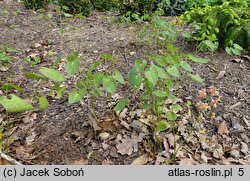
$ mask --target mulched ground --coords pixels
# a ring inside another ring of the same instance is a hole
[[[198,102],[197,91],[206,88],[217,87],[221,97],[221,101],[213,111],[217,115],[213,118],[207,117],[200,117],[194,105],[184,110],[180,114],[175,134],[171,129],[157,135],[151,129],[146,135],[144,120],[149,120],[151,115],[135,108],[126,108],[119,115],[115,115],[109,105],[113,103],[116,98],[109,100],[97,99],[96,108],[98,112],[100,130],[95,131],[91,125],[92,118],[87,108],[81,104],[68,105],[66,96],[58,100],[52,97],[49,98],[50,106],[45,112],[33,111],[20,114],[8,114],[0,107],[0,123],[4,126],[8,125],[8,132],[10,139],[4,141],[3,150],[12,157],[24,164],[116,164],[190,164],[250,164],[249,150],[250,146],[250,62],[249,57],[233,57],[226,54],[222,49],[214,54],[215,61],[204,65],[193,64],[194,70],[205,79],[205,84],[196,84],[186,79],[178,91],[181,104],[190,99],[194,104]],[[38,85],[24,77],[24,72],[35,71],[44,66],[50,66],[59,54],[69,54],[76,50],[83,54],[82,68],[92,62],[99,59],[101,53],[108,53],[115,54],[119,60],[115,67],[126,74],[136,59],[141,59],[155,52],[154,48],[139,40],[136,35],[141,28],[141,24],[131,25],[108,21],[112,19],[116,20],[119,16],[117,12],[105,13],[93,12],[91,16],[83,20],[62,18],[53,12],[53,18],[49,19],[45,13],[28,12],[24,7],[16,2],[10,2],[0,1],[0,44],[9,44],[20,52],[14,55],[12,68],[4,72],[0,70],[0,85],[7,80],[26,89],[22,93],[15,93],[23,98],[29,97],[34,87]],[[31,67],[28,63],[23,61],[24,58],[33,54],[37,54],[43,57],[42,62],[35,67]],[[69,24],[63,37],[60,36],[60,22]],[[194,44],[189,44],[183,51],[196,54]],[[124,91],[121,87],[116,97],[123,96]],[[210,53],[204,53],[200,56],[211,58]],[[177,148],[179,148],[177,154],[173,154]],[[161,140],[155,142],[153,138]]]

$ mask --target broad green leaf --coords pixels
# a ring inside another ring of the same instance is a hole
[[[103,78],[102,82],[103,86],[106,90],[108,92],[111,94],[114,94],[116,91],[116,83],[115,79],[110,76],[106,76],[108,77]]]
[[[208,59],[204,58],[199,58],[194,56],[190,54],[189,57],[189,59],[193,61],[194,62],[200,63],[204,64],[208,62]]]
[[[48,108],[49,104],[49,103],[45,95],[44,94],[41,94],[40,98],[39,96],[39,110],[42,111],[43,111]]]
[[[162,120],[158,122],[156,128],[157,131],[159,132],[166,131],[164,130],[168,129],[169,125],[167,121],[163,120]]]
[[[168,93],[164,91],[157,90],[152,93],[158,97],[162,97],[161,98],[169,96],[168,95]]]
[[[72,76],[79,70],[80,66],[80,61],[77,59],[73,60],[75,61],[68,61],[66,65],[66,71],[68,76]]]
[[[241,50],[234,48],[231,49],[231,50],[234,55],[240,56],[241,54]]]
[[[52,79],[50,80],[61,82],[65,80],[64,76],[58,71],[54,69],[44,67],[39,70],[41,74],[49,79]]]
[[[191,39],[192,37],[192,33],[188,31],[185,31],[181,33],[183,37],[187,39]]]
[[[153,57],[157,64],[159,64],[161,66],[166,66],[168,62],[167,58],[162,56],[157,55],[156,57]]]
[[[171,105],[170,108],[174,113],[176,113],[182,110],[183,108],[178,104],[173,104],[175,105]]]
[[[122,84],[126,83],[125,82],[122,75],[118,70],[114,70],[113,74],[112,75],[113,78]]]
[[[68,102],[69,104],[73,104],[80,101],[84,95],[85,94],[85,90],[83,89],[82,88],[79,92],[75,89],[73,89],[69,95],[68,98]]]
[[[231,48],[227,47],[225,49],[228,54],[231,55],[232,55]]]
[[[63,4],[62,9],[63,9],[67,11],[68,9],[69,11],[69,7],[64,5]]]
[[[103,53],[100,55],[101,59],[102,59],[106,61],[109,61],[113,59],[114,57],[113,58],[112,54],[107,53]]]
[[[26,74],[25,72],[25,77],[36,80],[42,79],[46,79],[46,77],[40,74],[35,73],[31,72],[27,72]]]
[[[114,111],[117,111],[115,112],[122,110],[128,103],[128,99],[126,98],[121,100],[120,100],[118,104],[115,106]]]
[[[241,51],[244,49],[240,46],[241,45],[236,44],[233,44],[233,47]]]
[[[6,52],[11,53],[17,52],[19,51],[11,47],[7,47],[6,50]]]
[[[179,65],[185,70],[189,72],[193,72],[193,70],[191,66],[185,61],[180,61],[180,64]]]
[[[83,83],[85,82],[79,79],[76,81],[77,88],[78,87],[80,89],[85,89],[86,87],[85,83]]]
[[[180,49],[176,47],[172,44],[168,44],[167,47],[167,49],[173,54],[175,53]]]
[[[204,81],[198,74],[194,75],[193,74],[189,74],[189,75],[191,78],[193,80],[197,82],[202,83]]]
[[[75,61],[78,57],[79,53],[78,55],[78,52],[75,52],[71,54],[72,55],[67,56],[67,61],[71,61],[69,62]]]
[[[70,18],[74,16],[73,15],[68,13],[64,13],[64,14],[66,18]]]
[[[219,44],[218,42],[213,42],[210,40],[205,40],[203,41],[204,43],[210,50],[211,51],[213,52],[218,48]]]
[[[98,72],[95,74],[94,73],[93,79],[93,83],[96,88],[99,88],[101,86],[104,75],[102,73]]]
[[[33,108],[32,104],[28,103],[24,100],[20,98],[14,94],[10,94],[11,99],[9,99],[5,96],[1,96],[0,99],[0,104],[5,108],[7,112],[15,113],[28,111],[33,109]]]
[[[155,65],[153,65],[157,71],[159,78],[165,79],[169,78],[169,77],[164,69],[162,69],[162,68]]]
[[[166,116],[168,120],[173,121],[175,121],[177,119],[177,115],[173,112],[167,112]]]
[[[129,75],[128,76],[128,80],[133,87],[135,88],[139,88],[142,82],[142,77],[141,76],[136,74],[136,72],[134,68],[133,67],[130,71]]]
[[[150,70],[149,70],[145,72],[145,76],[149,82],[150,82],[155,86],[157,82],[159,77],[158,74],[157,70],[156,69],[152,64],[150,67]]]
[[[14,90],[23,91],[23,89],[22,88],[11,83],[6,82],[2,84],[1,89],[1,90],[6,91]]]
[[[167,72],[168,73],[172,76],[178,78],[180,77],[180,73],[176,66],[169,66],[169,68],[168,66],[166,70]]]
[[[51,68],[55,68],[61,61],[62,59],[62,55],[60,54],[53,63],[51,67]]]
[[[135,68],[138,73],[142,73],[147,65],[147,61],[145,60],[142,61],[136,60],[135,64]]]

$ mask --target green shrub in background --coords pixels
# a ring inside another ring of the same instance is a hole
[[[23,0],[23,2],[24,6],[28,9],[36,10],[44,8],[46,8],[47,4],[48,6],[49,0]]]
[[[109,1],[105,0],[92,0],[91,3],[92,1],[93,8],[98,10],[99,11],[108,11],[112,9],[118,9],[119,7],[119,0],[107,0]]]
[[[169,16],[173,15],[177,15],[181,14],[187,10],[188,6],[187,7],[188,3],[187,5],[188,0],[158,0],[157,3],[158,8],[160,8],[164,10],[165,14],[165,15]]]
[[[147,14],[151,14],[155,8],[156,2],[156,0],[119,0],[120,2],[120,12],[125,15],[129,12],[131,12],[128,14],[132,14],[136,13],[142,16],[142,15]]]
[[[91,10],[91,1],[89,0],[58,0],[58,5],[64,8],[61,8],[68,13],[73,14],[78,14],[82,13],[83,15],[88,16],[90,14]]]
[[[208,5],[212,6],[216,5],[220,5],[227,0],[185,0],[185,4],[184,2],[186,9],[190,10],[189,9],[192,7],[203,6]]]
[[[249,43],[250,39],[249,32],[250,10],[250,5],[249,0],[228,0],[223,3],[224,4],[211,6],[207,5],[202,7],[198,7],[198,6],[191,8],[191,10],[185,13],[184,18],[187,22],[195,27],[197,33],[194,35],[194,39],[198,41],[210,40],[210,41],[214,42],[218,41],[220,45],[228,48],[233,47],[236,43],[244,47],[249,50]]]

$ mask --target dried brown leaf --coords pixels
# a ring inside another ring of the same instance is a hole
[[[83,159],[77,160],[72,162],[71,165],[88,165],[88,161],[89,160],[85,159],[81,158]]]
[[[179,165],[195,165],[199,164],[199,163],[191,158],[183,158],[185,159],[181,159],[179,162]]]
[[[149,162],[153,160],[148,154],[145,154],[135,159],[131,164],[132,165],[144,165]]]
[[[123,155],[128,154],[126,155],[131,155],[133,151],[136,152],[138,151],[138,143],[142,142],[143,139],[145,135],[144,133],[141,133],[138,135],[133,134],[131,140],[130,138],[126,138],[121,140],[123,142],[116,145],[117,150],[118,148],[118,153],[121,153]]]
[[[205,163],[209,162],[208,161],[207,155],[206,157],[204,150],[201,155],[201,160]]]
[[[222,72],[221,70],[216,78],[217,80],[223,78],[225,76],[226,72],[224,69]]]
[[[218,134],[222,135],[226,134],[226,136],[229,132],[229,130],[228,129],[225,121],[224,121],[220,123],[217,128],[218,128]]]

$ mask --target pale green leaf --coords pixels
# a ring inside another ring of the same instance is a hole
[[[58,71],[54,69],[44,67],[39,70],[41,74],[47,78],[52,80],[55,81],[61,82],[65,80],[64,76]]]
[[[14,94],[12,94],[8,95],[12,98],[9,99],[5,96],[1,96],[0,99],[0,104],[5,108],[7,112],[10,112],[15,113],[28,111],[33,109],[33,108],[32,104],[28,103],[24,100],[20,98]]]
[[[193,80],[197,82],[202,83],[204,81],[198,74],[194,75],[193,74],[189,74],[189,75],[191,78]]]
[[[145,72],[145,76],[149,82],[153,84],[154,85],[156,85],[157,82],[159,77],[158,78],[158,73],[155,67],[151,65],[150,68],[151,69]]]
[[[167,72],[168,73],[172,76],[178,78],[180,77],[180,73],[176,66],[169,66],[169,68],[168,66],[166,70]]]
[[[180,64],[179,65],[185,70],[189,72],[193,72],[193,70],[191,66],[185,61],[180,61]]]
[[[156,130],[159,132],[165,131],[169,126],[168,122],[164,120],[163,120],[161,121],[160,121],[157,123]]]
[[[112,75],[113,78],[122,84],[126,83],[125,82],[122,75],[118,70],[114,70],[113,74]]]
[[[48,108],[49,104],[49,103],[45,95],[44,94],[41,94],[40,98],[39,96],[39,110],[42,111],[43,111]]]
[[[120,100],[118,104],[115,106],[114,111],[117,111],[115,112],[122,110],[128,103],[128,99],[126,98],[121,100]]]
[[[102,82],[103,86],[106,90],[108,92],[111,94],[114,94],[116,91],[116,86],[117,88],[115,79],[110,76],[106,76],[108,77],[103,78]]]
[[[86,90],[82,89],[78,92],[76,89],[73,89],[70,93],[68,97],[68,102],[69,104],[73,104],[80,101],[84,95],[85,91]]]
[[[155,94],[156,96],[161,98],[169,96],[168,95],[168,93],[164,91],[157,90],[153,92],[154,96]]]
[[[1,89],[1,90],[6,91],[15,90],[22,91],[24,90],[20,87],[8,82],[6,82],[2,84]]]
[[[133,87],[135,88],[139,88],[142,82],[142,76],[136,74],[136,72],[134,68],[132,70],[131,68],[129,75],[128,76],[128,80]]]
[[[177,119],[177,115],[173,112],[167,112],[166,116],[168,120],[173,121],[175,121]]]
[[[46,79],[46,77],[40,74],[35,73],[31,72],[27,72],[26,74],[25,72],[25,77],[36,80],[42,79]]]
[[[194,62],[195,62],[199,63],[204,64],[208,62],[208,60],[209,59],[196,57],[192,55],[189,55],[189,59],[193,61]]]
[[[68,61],[66,65],[66,71],[68,76],[73,76],[76,72],[77,74],[78,69],[79,71],[80,65],[80,61],[77,59],[73,60],[75,61]]]

